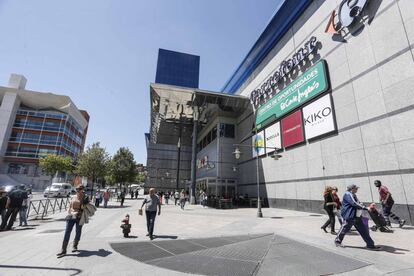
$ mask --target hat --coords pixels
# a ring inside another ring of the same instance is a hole
[[[353,189],[358,189],[359,187],[358,186],[354,184],[351,184],[347,186],[347,191],[351,191]]]

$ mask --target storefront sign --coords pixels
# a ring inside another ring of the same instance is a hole
[[[349,27],[356,22],[356,20],[362,13],[367,4],[368,0],[342,0],[339,6],[337,11],[334,10],[331,15],[330,19],[326,27],[325,32],[334,34],[338,34],[339,31],[345,27]],[[336,14],[337,16],[339,18],[336,18]]]
[[[265,140],[264,131],[260,131],[262,132],[257,133],[257,135],[252,136],[252,152],[253,158],[266,154],[265,147]]]
[[[282,137],[283,145],[284,148],[303,142],[304,140],[303,130],[302,123],[302,115],[301,110],[299,110],[281,120]]]
[[[330,93],[321,98],[314,102],[308,105],[303,108],[303,114],[306,139],[311,139],[333,131],[335,130],[335,126],[333,112]]]
[[[289,74],[292,70],[304,60],[316,49],[317,39],[313,35],[304,45],[304,46],[298,49],[291,58],[283,61],[275,72],[265,81],[264,81],[260,87],[252,91],[250,95],[250,100],[252,104],[256,107],[260,104],[262,100],[268,99],[275,93],[275,89],[278,83],[284,79],[285,75]]]
[[[311,99],[324,92],[328,89],[328,85],[326,73],[326,64],[324,60],[322,60],[309,69],[283,90],[272,98],[264,105],[259,108],[256,113],[256,126],[259,128],[263,127],[262,123],[266,120],[273,116],[274,117],[278,118],[300,106]]]
[[[208,156],[204,156],[203,158],[199,159],[197,159],[197,168],[200,169],[206,167],[208,164]]]
[[[265,129],[265,139],[266,143],[265,144],[267,148],[267,152],[271,152],[275,150],[270,148],[274,148],[281,149],[282,147],[281,142],[280,123],[281,122],[278,122],[274,124]]]

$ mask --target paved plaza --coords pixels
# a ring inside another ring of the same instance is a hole
[[[334,236],[322,232],[320,228],[327,217],[317,214],[278,209],[263,209],[264,218],[256,218],[256,209],[217,210],[198,206],[187,206],[185,211],[174,205],[163,206],[161,216],[156,218],[155,239],[151,242],[146,235],[145,218],[137,214],[142,200],[126,200],[124,208],[120,208],[118,202],[112,202],[109,209],[100,208],[89,224],[84,227],[78,253],[70,253],[62,258],[56,258],[56,253],[60,250],[65,225],[64,214],[57,214],[43,221],[37,220],[30,221],[30,226],[25,228],[16,227],[15,231],[0,232],[0,275],[169,275],[274,275],[414,275],[414,256],[413,227],[393,228],[394,233],[370,232],[377,245],[383,246],[381,251],[365,250],[363,241],[355,231],[344,239],[345,248],[335,247],[333,242]],[[130,238],[126,239],[122,237],[121,221],[127,212],[131,217],[132,229]]]

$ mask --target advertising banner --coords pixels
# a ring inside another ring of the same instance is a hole
[[[328,94],[314,102],[308,105],[303,108],[303,115],[305,130],[306,139],[311,139],[333,131],[335,130],[335,126],[332,106],[330,94]]]
[[[281,149],[282,147],[281,142],[280,123],[281,122],[278,122],[274,124],[265,129],[265,143],[266,147],[271,147]],[[274,151],[274,149],[268,148],[266,149],[268,153]]]
[[[279,93],[275,95],[258,109],[256,113],[256,124],[259,129],[264,126],[261,124],[272,116],[278,118],[295,109],[311,99],[324,92],[328,89],[328,83],[326,73],[326,65],[324,60],[321,60],[295,80]]]
[[[303,129],[302,124],[302,115],[301,110],[299,110],[281,120],[282,138],[283,143],[283,147],[287,147],[300,143],[304,141]]]
[[[258,135],[253,135],[252,138],[252,152],[253,158],[266,154],[265,147],[265,140],[264,131],[262,131],[257,134]]]

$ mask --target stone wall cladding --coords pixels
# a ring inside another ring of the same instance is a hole
[[[331,35],[324,32],[331,12],[342,1],[314,1],[288,32],[283,39],[286,46],[277,45],[254,74],[242,87],[238,94],[249,96],[250,92],[261,84],[283,60],[287,58],[308,39],[314,35],[321,43],[321,48],[317,52],[318,56],[327,61],[332,94],[338,130],[337,134],[281,152],[283,158],[276,162],[269,157],[261,158],[260,181],[267,184],[261,186],[261,194],[269,198],[276,198],[281,204],[269,205],[308,211],[315,211],[315,202],[321,200],[324,186],[329,185],[338,186],[341,195],[348,184],[354,183],[360,186],[359,199],[365,202],[378,201],[378,191],[373,185],[374,179],[380,179],[391,191],[395,200],[397,209],[409,220],[413,210],[414,196],[414,125],[412,121],[414,111],[414,1],[403,0],[399,1],[369,1],[368,12],[376,11],[371,23],[365,22],[363,28],[354,35],[345,36],[346,43],[333,40]],[[255,160],[249,159],[246,154],[240,165],[239,182],[239,193],[247,193],[256,196],[255,179]],[[244,137],[251,126],[245,122],[252,122],[251,118],[243,120],[238,126],[238,137]],[[381,2],[379,6],[372,6],[376,3]]]

